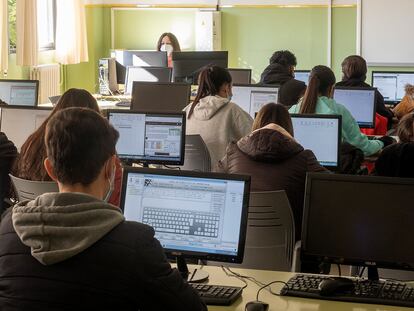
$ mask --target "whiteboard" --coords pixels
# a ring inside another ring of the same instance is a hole
[[[369,65],[373,66],[377,65],[382,66],[410,66],[414,65],[414,41],[412,36],[414,29],[414,0],[361,0],[362,4],[361,31],[361,54],[367,61]]]

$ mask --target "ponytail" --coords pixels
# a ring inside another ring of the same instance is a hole
[[[201,70],[198,80],[198,85],[199,85],[196,97],[191,105],[188,115],[189,119],[192,115],[195,108],[201,99],[207,96],[215,96],[220,92],[220,88],[226,83],[231,84],[232,80],[231,76],[227,69],[222,68],[217,66],[208,66]]]
[[[311,72],[308,85],[300,107],[299,113],[304,114],[310,114],[315,113],[318,99],[319,96],[327,96],[330,89],[336,82],[335,76],[333,72],[330,68],[325,66],[320,65],[314,67]]]

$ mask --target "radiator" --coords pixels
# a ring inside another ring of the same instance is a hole
[[[49,102],[48,98],[51,96],[55,96],[60,94],[60,65],[56,63],[57,64],[49,64],[39,65],[31,68],[30,75],[31,80],[39,80],[39,103],[47,103]]]

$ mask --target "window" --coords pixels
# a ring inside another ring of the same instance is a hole
[[[37,15],[38,27],[38,41],[40,50],[49,50],[55,48],[55,38],[56,22],[55,24],[56,16],[56,0],[37,0],[37,11],[38,17]]]
[[[37,0],[37,5],[38,35],[39,50],[48,50],[56,48],[55,47],[56,15],[56,0]],[[9,20],[9,53],[15,53],[16,49],[16,4],[16,0],[8,0]]]

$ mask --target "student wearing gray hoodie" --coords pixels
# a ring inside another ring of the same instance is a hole
[[[0,311],[19,310],[182,310],[206,311],[206,307],[197,294],[182,278],[178,271],[170,267],[158,240],[154,238],[154,229],[146,225],[125,220],[119,208],[107,203],[113,189],[115,172],[115,145],[119,134],[106,120],[95,111],[84,108],[67,108],[56,113],[47,123],[45,136],[46,150],[45,168],[52,179],[58,182],[59,193],[46,193],[31,201],[21,202],[4,213],[0,226]]]
[[[247,112],[231,101],[232,91],[232,79],[230,74],[226,69],[216,66],[211,66],[203,69],[199,76],[199,88],[195,100],[183,110],[187,113],[186,135],[198,134],[202,137],[210,153],[211,161],[211,167],[214,168],[219,160],[224,156],[227,146],[231,141],[238,140],[251,132],[253,120]]]

